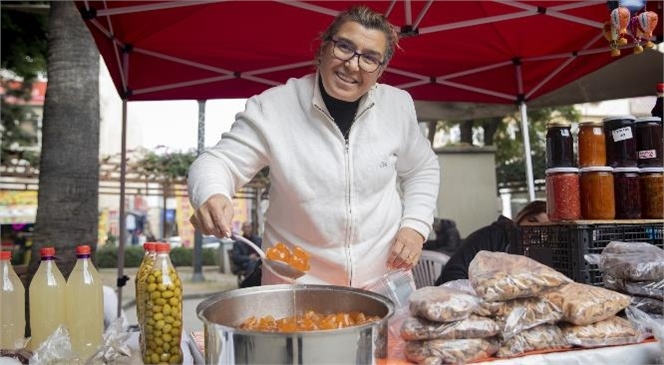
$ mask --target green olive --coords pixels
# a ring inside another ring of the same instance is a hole
[[[175,320],[172,325],[173,325],[174,328],[181,328],[182,322],[178,320]]]
[[[170,334],[174,337],[179,337],[180,335],[180,329],[178,328],[173,328],[170,332]]]
[[[157,291],[153,291],[150,295],[150,299],[153,300],[155,300],[161,298],[162,296],[161,292]]]
[[[164,320],[164,315],[161,313],[155,313],[153,316],[154,320],[158,322],[159,321]]]
[[[155,304],[161,306],[163,306],[167,304],[167,303],[166,299],[162,298],[159,298],[155,300]]]
[[[172,337],[169,333],[165,333],[165,331],[162,336],[163,341],[171,343],[170,342],[172,341]]]
[[[158,330],[155,330],[153,333],[153,334],[155,337],[155,338],[163,336],[162,335],[162,331]]]
[[[160,356],[158,354],[154,353],[151,356],[151,363],[155,363],[159,362],[160,358]]]
[[[165,326],[165,321],[163,320],[157,320],[156,325],[155,323],[155,328],[163,331],[163,329]]]
[[[161,338],[155,338],[154,343],[158,346],[162,346],[164,342],[165,341]]]
[[[179,299],[177,297],[173,297],[169,299],[168,298],[168,303],[172,306],[178,306],[180,303]]]
[[[150,292],[154,292],[156,290],[157,286],[154,282],[147,285],[147,291]]]
[[[161,297],[165,298],[166,299],[170,298],[174,296],[174,292],[170,290],[166,290],[161,293]]]
[[[167,316],[167,315],[171,314],[172,310],[170,305],[169,304],[165,304],[161,309],[162,309],[162,313]]]

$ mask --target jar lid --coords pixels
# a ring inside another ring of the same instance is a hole
[[[614,173],[628,173],[630,172],[637,173],[639,172],[639,168],[637,167],[617,167],[613,168],[613,170]]]
[[[571,125],[572,124],[568,121],[564,120],[552,120],[554,121],[549,121],[546,126],[547,128],[560,127],[570,127]]]
[[[613,168],[609,166],[588,166],[580,169],[581,174],[582,173],[587,172],[613,172]]]
[[[583,121],[579,122],[579,126],[602,126],[602,121],[594,121],[586,120],[588,121]]]
[[[635,123],[654,122],[660,122],[662,121],[661,118],[657,117],[649,116],[651,117],[644,117],[636,119]]]
[[[619,116],[611,116],[603,118],[603,122],[605,123],[610,121],[619,120],[627,120],[634,121],[636,118],[634,116],[630,115],[623,115]]]
[[[664,173],[664,167],[646,167],[640,169],[640,173]]]
[[[578,173],[579,169],[575,167],[557,167],[553,168],[550,168],[545,170],[545,174],[562,173]]]

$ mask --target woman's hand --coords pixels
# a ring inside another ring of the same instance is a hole
[[[231,200],[224,195],[220,194],[216,194],[207,199],[191,217],[190,221],[195,228],[205,235],[213,235],[219,238],[227,237],[231,237],[231,232],[233,213],[233,206]]]
[[[424,243],[424,239],[422,235],[413,229],[406,227],[400,229],[393,245],[387,263],[387,267],[395,269],[403,269],[407,270],[413,268],[417,263],[420,257],[422,249]]]

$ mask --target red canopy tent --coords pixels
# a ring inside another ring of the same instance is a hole
[[[76,1],[77,5],[108,67],[119,94],[125,101],[185,99],[246,98],[294,77],[313,72],[313,58],[319,43],[317,37],[338,13],[357,1]],[[409,91],[415,100],[430,101],[516,104],[520,106],[524,136],[528,134],[526,103],[572,82],[619,59],[611,56],[602,29],[611,12],[604,1],[366,1],[365,4],[385,14],[401,32],[400,48],[386,70],[381,81]],[[532,200],[534,193],[530,155],[526,154],[529,189]],[[648,8],[662,15],[662,1],[649,1]],[[662,18],[654,34],[662,38]],[[661,81],[661,74],[654,77],[651,85]],[[126,128],[126,114],[123,123],[123,147]],[[633,53],[630,49],[623,49],[623,56]],[[120,218],[121,232],[125,221]],[[529,151],[527,136],[524,141]]]

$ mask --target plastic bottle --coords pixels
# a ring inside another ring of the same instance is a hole
[[[136,304],[137,318],[140,331],[140,348],[143,353],[145,352],[145,316],[147,295],[146,287],[148,274],[152,269],[156,256],[156,243],[152,242],[147,242],[143,244],[144,252],[144,256],[135,278],[135,292]]]
[[[102,279],[90,260],[91,252],[90,246],[86,245],[76,246],[77,261],[67,281],[66,290],[67,309],[66,314],[67,324],[72,344],[72,348],[78,355],[80,359],[84,361],[90,358],[96,352],[102,341],[104,316]]]
[[[182,364],[182,352],[180,347],[182,332],[182,288],[180,279],[172,264],[169,256],[170,246],[166,243],[156,243],[156,250],[157,254],[154,265],[148,273],[146,290],[148,294],[148,298],[146,302],[145,325],[145,335],[146,350],[142,353],[144,363],[157,363]]]
[[[41,259],[41,263],[30,284],[29,289],[29,296],[31,339],[28,346],[31,350],[36,350],[44,340],[46,340],[57,328],[57,327],[66,323],[66,282],[62,274],[55,264],[55,248],[51,247],[44,247],[40,249]]]
[[[658,83],[656,89],[657,93],[657,97],[655,105],[651,111],[651,115],[654,117],[658,117],[661,119],[659,120],[664,120],[664,115],[663,117],[664,109],[664,83]]]
[[[25,289],[11,264],[11,251],[0,251],[0,280],[2,280],[0,291],[0,349],[14,349],[20,347],[21,342],[16,343],[24,338],[25,328]]]

